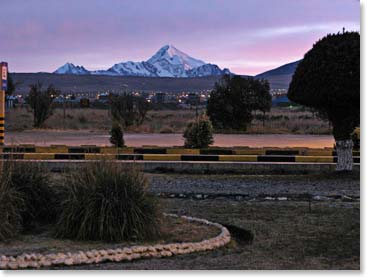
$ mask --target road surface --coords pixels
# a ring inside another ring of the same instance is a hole
[[[237,134],[218,134],[214,136],[214,146],[225,147],[239,146],[260,147],[305,147],[316,148],[333,147],[334,141],[333,137],[328,135],[301,135],[279,134],[261,134],[257,135]],[[13,132],[6,132],[5,137],[5,142],[7,145],[12,144],[34,144],[40,146],[45,146],[53,144],[63,144],[72,146],[85,145],[96,145],[100,146],[105,145],[110,145],[108,132],[94,131],[86,131],[64,130],[60,131],[50,130],[31,130],[33,131]],[[181,146],[185,143],[182,138],[182,134],[154,134],[128,133],[124,135],[126,146],[137,147],[152,145],[165,147],[174,146]]]

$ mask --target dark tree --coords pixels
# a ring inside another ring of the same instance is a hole
[[[10,74],[11,73],[8,73],[7,78],[7,86],[6,95],[11,95],[15,92],[16,86],[18,84],[15,84]]]
[[[353,166],[352,150],[353,144],[351,138],[352,131],[360,124],[360,34],[356,32],[345,32],[347,33],[330,34],[318,41],[308,53],[306,53],[304,59],[299,63],[289,87],[288,94],[289,99],[304,106],[310,107],[318,112],[322,118],[329,120],[333,127],[333,134],[336,141],[336,146],[338,158],[337,171],[351,171]]]
[[[27,102],[28,102],[33,111],[34,117],[34,127],[41,127],[46,120],[52,115],[52,105],[53,99],[57,96],[59,92],[51,85],[45,90],[42,89],[42,84],[39,82],[30,86],[30,90],[29,94],[27,98]]]
[[[114,121],[118,122],[125,128],[134,125],[138,125],[142,124],[145,118],[147,112],[149,108],[149,104],[143,97],[135,96],[129,93],[125,93],[121,95],[113,95],[111,98],[111,114]]]
[[[113,122],[112,127],[110,133],[110,140],[111,144],[112,144],[117,147],[123,147],[124,145],[123,132],[121,126],[117,122]]]
[[[271,110],[272,104],[272,98],[269,92],[270,90],[270,85],[269,83],[266,79],[262,79],[255,83],[256,88],[255,91],[256,91],[254,105],[254,109],[259,111],[263,113],[263,125],[265,125],[265,114]]]
[[[216,83],[213,91],[211,92],[207,107],[207,113],[216,129],[232,129],[245,131],[253,118],[252,111],[259,110],[263,112],[269,111],[271,106],[271,97],[269,91],[269,85],[268,81],[255,79],[250,77],[246,78],[239,76],[235,76],[225,75],[220,81]]]

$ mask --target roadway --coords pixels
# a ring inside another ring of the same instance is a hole
[[[223,134],[217,134],[213,137],[215,141],[214,146],[223,147],[241,146],[258,147],[303,147],[316,148],[333,147],[334,141],[333,137],[329,135],[301,135],[279,134]],[[30,130],[32,131],[10,132],[6,132],[5,139],[5,144],[33,144],[39,146],[47,146],[53,144],[60,144],[72,146],[87,145],[91,145],[106,146],[110,145],[108,131],[103,132],[99,131],[77,130]],[[182,146],[184,142],[181,134],[159,134],[127,133],[124,137],[126,145],[132,147],[140,147],[146,145],[152,145],[165,147],[176,146]]]

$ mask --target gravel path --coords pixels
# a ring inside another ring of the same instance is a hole
[[[185,193],[208,194],[240,194],[255,197],[263,195],[296,195],[309,194],[313,196],[344,196],[359,197],[360,193],[360,185],[359,176],[338,176],[334,175],[320,176],[314,176],[300,175],[294,176],[290,175],[286,176],[282,175],[262,176],[236,175],[173,175],[147,174],[150,181],[150,190],[155,193]]]

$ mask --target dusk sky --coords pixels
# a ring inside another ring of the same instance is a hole
[[[9,62],[10,72],[36,72],[43,71],[50,72],[67,62],[85,66],[89,70],[106,69],[119,62],[128,60],[137,61],[147,60],[161,47],[166,44],[172,44],[177,48],[193,57],[228,68],[235,73],[252,75],[300,59],[312,46],[314,42],[328,33],[339,32],[344,27],[348,30],[360,31],[360,4],[358,0],[153,0],[46,0],[11,0],[1,2],[0,33],[0,60]]]

